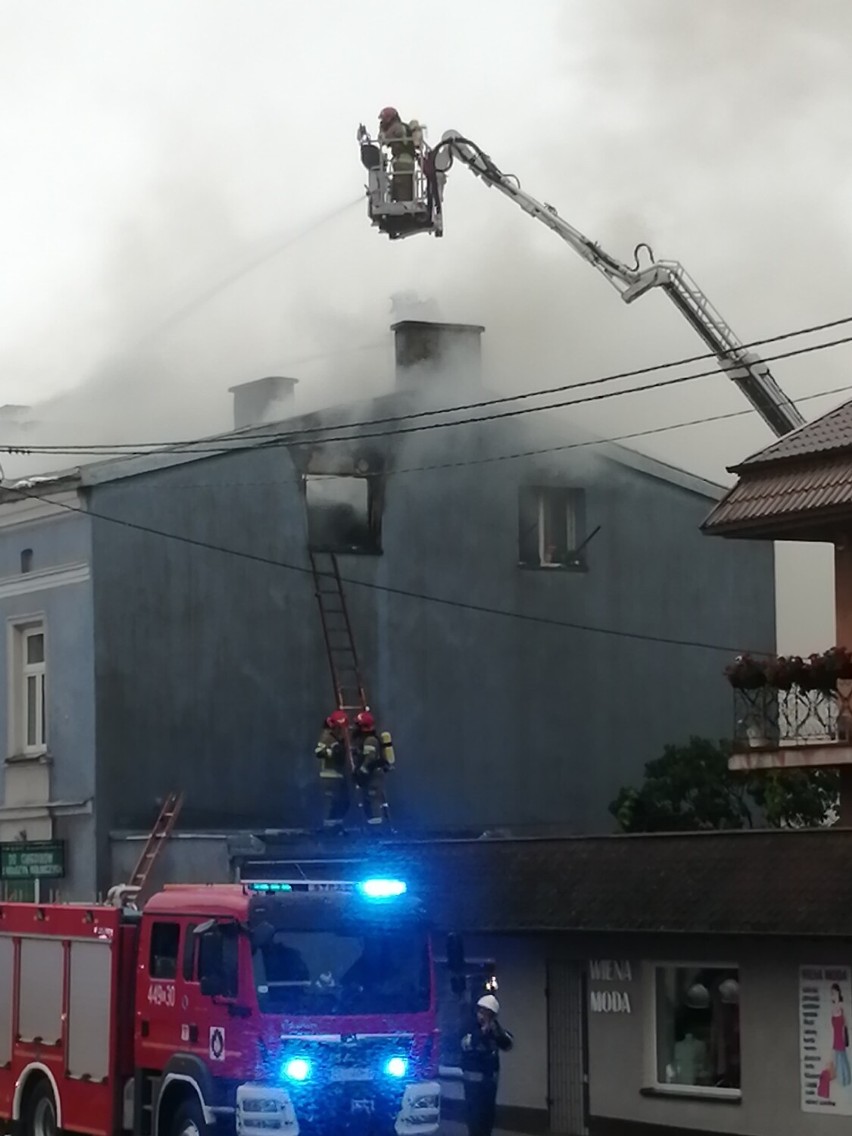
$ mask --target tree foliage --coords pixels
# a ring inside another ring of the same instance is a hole
[[[639,787],[623,787],[609,808],[622,832],[668,832],[757,827],[815,827],[830,823],[832,811],[838,796],[838,773],[828,769],[772,771],[747,774],[731,772],[727,766],[732,747],[727,743],[692,737],[685,746],[667,745],[661,757],[646,764],[644,780]]]

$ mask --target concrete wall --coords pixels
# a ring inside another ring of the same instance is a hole
[[[391,786],[396,823],[427,826],[560,823],[581,832],[611,829],[607,804],[667,742],[730,734],[730,693],[720,674],[728,654],[700,644],[765,648],[774,644],[774,579],[772,546],[704,539],[697,529],[712,503],[704,496],[581,450],[479,466],[422,470],[450,453],[470,457],[516,451],[538,440],[515,421],[510,426],[455,430],[439,452],[431,436],[414,435],[394,442],[383,519],[383,556],[341,556],[350,606],[372,703],[393,731],[400,765]],[[94,524],[100,797],[112,826],[148,826],[156,813],[155,799],[177,782],[188,788],[187,825],[311,825],[319,805],[312,746],[329,703],[330,685],[306,554],[306,525],[298,475],[286,450],[268,447],[99,486],[91,492],[94,511],[256,557],[246,559],[97,520]],[[586,490],[586,529],[602,528],[588,547],[588,572],[535,571],[518,567],[518,486],[543,480]],[[694,647],[595,633],[538,619],[693,641]],[[423,593],[532,617],[527,621],[423,601]]]
[[[88,519],[55,509],[45,517],[43,507],[28,502],[23,519],[14,508],[0,523],[0,623],[5,638],[0,653],[0,697],[2,704],[4,763],[3,805],[0,809],[0,840],[15,840],[24,832],[28,840],[67,839],[67,878],[56,884],[64,899],[91,898],[95,891],[94,824],[91,801],[95,793],[94,654],[90,535]],[[25,758],[10,752],[5,729],[13,712],[9,644],[15,623],[31,618],[45,622],[47,755]],[[21,551],[32,550],[31,571],[21,572]]]

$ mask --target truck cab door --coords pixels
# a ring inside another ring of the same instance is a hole
[[[188,941],[186,947],[187,1013],[183,1015],[189,1032],[182,1045],[183,1051],[194,1052],[211,1067],[211,1071],[225,1075],[224,1065],[231,1063],[242,1051],[241,1039],[245,1029],[244,1018],[252,1012],[240,1003],[241,989],[240,962],[241,935],[236,924],[211,922],[194,928],[191,932],[195,947]]]
[[[152,1068],[157,1068],[168,1059],[168,1054],[174,1051],[179,1040],[178,1003],[178,965],[182,929],[179,920],[153,919],[144,925],[139,960],[139,972],[137,978],[136,1034],[138,1045]]]

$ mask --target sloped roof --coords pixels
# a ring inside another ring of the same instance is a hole
[[[852,830],[836,829],[804,831],[774,830],[528,839],[396,840],[383,843],[382,869],[404,873],[411,890],[420,894],[440,927],[470,932],[628,932],[751,935],[852,936],[852,874],[847,870],[852,854]],[[341,857],[340,844],[324,853],[332,859]],[[267,856],[281,855],[283,849],[267,846]],[[320,841],[309,850],[322,854]]]
[[[760,465],[754,468],[745,466],[739,481],[721,500],[702,525],[703,531],[712,533],[741,528],[744,535],[758,536],[755,526],[765,524],[777,540],[782,537],[778,526],[803,529],[818,525],[837,515],[849,516],[852,511],[852,454],[839,454],[804,463]]]
[[[851,399],[752,455],[728,470],[740,476],[737,484],[727,492],[702,525],[702,531],[756,539],[825,539],[823,526],[852,517],[852,401]]]
[[[765,463],[794,460],[852,449],[852,400],[849,400],[818,418],[802,426],[731,468],[730,472],[738,473]]]

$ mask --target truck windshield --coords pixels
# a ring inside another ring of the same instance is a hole
[[[428,1010],[430,1002],[430,971],[426,935],[416,932],[366,932],[362,934],[339,934],[323,931],[278,931],[269,942],[253,949],[253,969],[260,1011],[265,1013],[307,1015],[416,1013]]]

